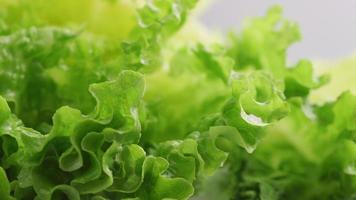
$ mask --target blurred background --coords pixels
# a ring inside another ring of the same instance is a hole
[[[267,9],[271,6],[277,4],[282,5],[284,9],[284,16],[298,23],[303,37],[302,41],[295,44],[289,49],[289,57],[292,62],[301,58],[309,58],[313,60],[336,59],[349,56],[356,52],[356,1],[352,0],[259,0],[215,0],[210,3],[201,18],[202,23],[206,25],[209,29],[222,31],[227,33],[231,30],[239,31],[242,26],[243,19],[253,16],[259,16],[264,15]]]

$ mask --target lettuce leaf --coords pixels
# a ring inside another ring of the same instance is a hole
[[[44,200],[55,199],[87,200],[133,199],[137,200],[186,199],[259,199],[266,200],[289,199],[353,199],[356,193],[356,144],[356,96],[337,87],[332,95],[342,94],[332,102],[325,97],[338,74],[331,69],[330,75],[314,74],[313,63],[305,59],[289,66],[286,55],[289,46],[301,38],[297,24],[282,17],[281,7],[273,6],[265,16],[250,19],[240,33],[231,33],[226,43],[195,27],[184,27],[198,0],[107,1],[101,0],[79,1],[18,1],[0,0],[0,195],[2,199]]]

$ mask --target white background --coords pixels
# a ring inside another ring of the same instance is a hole
[[[272,5],[279,4],[284,8],[284,15],[288,18],[298,22],[303,36],[303,40],[297,44],[293,45],[289,51],[289,59],[294,60],[301,58],[320,59],[333,59],[345,57],[350,55],[356,51],[356,0],[215,0],[206,10],[201,19],[202,23],[212,29],[227,32],[230,30],[240,30],[243,19],[247,17],[264,15],[267,9]]]

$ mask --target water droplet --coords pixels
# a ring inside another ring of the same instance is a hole
[[[141,57],[140,61],[141,63],[141,64],[145,65],[149,65],[150,63],[149,59],[145,57]]]
[[[302,109],[306,117],[307,117],[312,120],[315,120],[316,119],[316,115],[314,113],[312,108],[310,104],[307,104],[303,105]]]
[[[136,127],[139,129],[141,129],[141,125],[139,121],[139,116],[137,107],[133,107],[130,109],[131,115],[133,118],[135,126]]]
[[[261,118],[253,114],[247,114],[241,105],[240,106],[241,110],[240,114],[242,118],[243,119],[248,123],[252,125],[257,126],[263,127],[269,125],[269,123],[264,122]]]
[[[173,3],[172,7],[174,15],[178,20],[179,22],[181,19],[181,8],[177,3]]]
[[[249,152],[250,154],[254,152],[257,147],[257,143],[252,145],[248,144],[250,145],[245,145],[245,147],[244,147],[248,154]]]
[[[146,23],[142,17],[138,17],[138,21],[137,19],[138,23],[138,24],[141,28],[145,28],[149,27],[149,24]]]
[[[220,163],[220,167],[223,167],[225,163],[225,160]]]
[[[344,170],[345,173],[349,175],[356,175],[356,163],[351,163],[353,164],[348,165]]]

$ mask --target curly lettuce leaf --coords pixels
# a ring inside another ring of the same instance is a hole
[[[234,67],[236,70],[257,69],[265,70],[274,75],[274,77],[284,80],[285,90],[285,95],[288,97],[299,96],[304,97],[309,94],[309,90],[318,88],[328,81],[328,76],[322,76],[316,79],[314,76],[311,62],[305,60],[299,61],[295,66],[289,66],[287,62],[287,51],[290,46],[301,39],[298,25],[296,23],[283,18],[282,14],[282,10],[280,6],[275,6],[270,8],[265,16],[248,20],[240,34],[231,34],[230,40],[228,46],[230,46],[228,54],[230,56],[234,59],[236,63]]]
[[[187,40],[183,34],[175,37],[187,20],[197,1],[178,0],[138,2],[93,0],[85,2],[53,1],[51,5],[41,0],[14,2],[0,0],[0,48],[0,116],[0,194],[6,199],[91,199],[95,200],[116,199],[156,200],[163,199],[266,199],[351,199],[355,193],[356,150],[355,143],[355,96],[348,92],[344,93],[334,102],[314,104],[309,101],[309,94],[327,82],[328,76],[315,77],[311,62],[303,60],[292,66],[287,66],[287,48],[300,38],[297,24],[283,19],[280,7],[272,7],[265,16],[252,19],[239,34],[231,37],[228,44],[196,36]],[[138,6],[136,22],[132,18],[134,6]],[[63,9],[68,15],[60,15]]]

